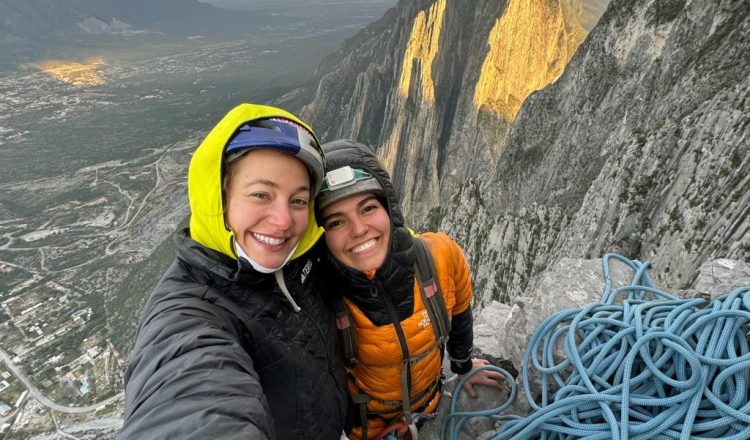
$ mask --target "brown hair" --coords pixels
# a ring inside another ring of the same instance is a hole
[[[224,215],[227,211],[227,196],[230,184],[233,177],[236,171],[236,166],[239,158],[246,154],[242,154],[233,157],[229,160],[224,160],[222,163],[222,175],[221,182],[222,204],[222,209]],[[243,153],[247,153],[252,151],[248,149]]]

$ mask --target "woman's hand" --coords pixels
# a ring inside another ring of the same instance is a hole
[[[474,389],[474,385],[483,385],[498,389],[502,389],[500,384],[505,382],[505,376],[497,371],[483,370],[473,374],[463,385],[464,391],[474,398],[478,396]],[[472,360],[472,369],[487,365],[490,365],[490,362],[484,359],[474,358]],[[460,381],[465,375],[458,374],[458,377]],[[467,375],[472,373],[471,370]]]

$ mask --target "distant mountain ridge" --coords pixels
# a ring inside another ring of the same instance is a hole
[[[241,11],[229,11],[195,0],[131,0],[127,1],[111,0],[0,0],[0,36],[28,39],[51,39],[55,37],[97,33],[121,33],[125,31],[149,31],[181,36],[190,35],[241,32],[251,27],[276,21],[267,16]]]

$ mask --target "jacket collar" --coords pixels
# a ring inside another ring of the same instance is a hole
[[[249,263],[229,257],[220,252],[205,246],[191,238],[190,230],[186,228],[176,233],[175,240],[178,258],[188,264],[194,270],[201,270],[212,279],[212,284],[221,285],[227,285],[240,281],[244,284],[258,284],[262,282],[273,282],[273,276],[255,271]]]

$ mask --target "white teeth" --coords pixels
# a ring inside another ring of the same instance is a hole
[[[375,239],[371,239],[364,243],[353,248],[352,247],[352,252],[354,253],[358,253],[363,252],[375,246],[376,242],[376,240]]]
[[[277,246],[282,244],[288,240],[285,238],[275,238],[263,235],[257,233],[253,233],[253,236],[259,241],[265,244],[272,246]]]

